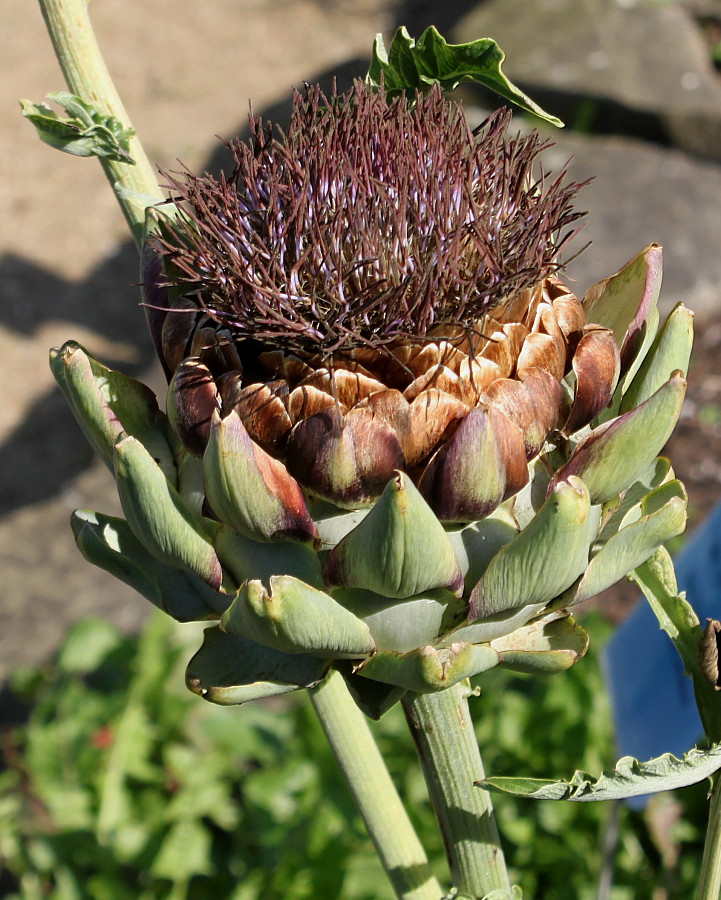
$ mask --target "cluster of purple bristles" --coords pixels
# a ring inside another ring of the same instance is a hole
[[[356,346],[384,347],[401,337],[422,337],[435,325],[468,326],[505,299],[560,268],[559,254],[575,230],[569,228],[580,216],[570,205],[579,185],[564,183],[563,173],[552,179],[532,175],[532,166],[545,145],[536,132],[508,139],[509,110],[498,111],[473,133],[461,108],[434,89],[411,104],[404,96],[391,101],[359,81],[348,93],[326,97],[317,86],[295,95],[289,131],[277,134],[258,118],[250,117],[251,141],[231,144],[236,167],[227,179],[185,173],[168,181],[182,212],[160,238],[160,248],[172,263],[173,278],[238,339],[248,338],[307,353],[331,353]]]

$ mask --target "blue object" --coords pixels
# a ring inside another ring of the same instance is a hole
[[[670,752],[678,757],[696,744],[704,731],[696,708],[691,679],[683,675],[683,665],[668,636],[660,630],[655,616],[646,602],[641,601],[617,629],[605,647],[603,655],[604,672],[610,693],[619,755],[645,760]],[[721,619],[721,503],[696,531],[675,560],[675,567],[679,590],[684,590],[703,627],[707,617]]]

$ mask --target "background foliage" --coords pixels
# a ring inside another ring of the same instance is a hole
[[[0,775],[0,856],[8,872],[0,894],[12,900],[207,900],[255,900],[325,898],[343,900],[380,900],[391,897],[389,888],[305,695],[237,708],[217,708],[184,691],[181,671],[198,638],[193,626],[181,628],[158,614],[139,637],[124,637],[102,620],[87,620],[74,627],[52,665],[15,672],[11,689],[30,706],[27,724],[2,732],[4,767]],[[612,900],[692,896],[704,831],[705,785],[698,785],[670,798],[659,797],[646,815],[617,805],[520,801],[496,795],[494,801],[509,861],[528,898],[592,900],[603,895]],[[587,623],[594,638],[594,651],[567,674],[537,680],[496,670],[480,678],[482,692],[471,706],[489,775],[567,776],[577,767],[596,773],[615,760],[609,714],[598,663],[598,648],[609,627],[597,616]],[[401,710],[395,709],[373,728],[442,882],[446,883],[442,850]],[[607,894],[598,894],[599,878],[608,881],[613,857],[613,886]]]

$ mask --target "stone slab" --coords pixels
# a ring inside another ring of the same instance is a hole
[[[687,151],[719,160],[721,156],[721,79],[711,63],[708,46],[690,10],[677,3],[643,0],[540,0],[530,5],[523,0],[491,0],[473,7],[454,27],[453,40],[461,43],[487,35],[497,40],[507,55],[506,74],[523,85],[541,102],[554,103],[553,112],[564,118],[599,129],[641,134],[652,133]]]

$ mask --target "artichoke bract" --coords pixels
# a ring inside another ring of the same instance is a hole
[[[146,387],[97,363],[73,342],[52,353],[52,369],[87,437],[115,474],[125,519],[79,510],[72,517],[77,543],[87,559],[123,580],[179,621],[214,620],[188,669],[188,687],[212,701],[228,705],[314,685],[337,667],[363,711],[376,718],[408,692],[435,692],[498,665],[525,672],[562,672],[584,654],[589,639],[569,610],[622,578],[686,525],[686,494],[661,452],[680,413],[692,340],[692,314],[679,304],[659,329],[661,248],[652,244],[579,300],[562,279],[561,254],[578,227],[571,201],[580,186],[532,172],[544,144],[537,134],[509,137],[510,114],[502,110],[473,131],[460,108],[434,89],[412,103],[357,84],[348,93],[326,97],[315,87],[295,96],[290,128],[284,135],[252,117],[250,142],[230,145],[236,165],[229,177],[168,176],[173,205],[155,208],[142,258],[143,299],[150,328],[169,382],[165,415]]]

